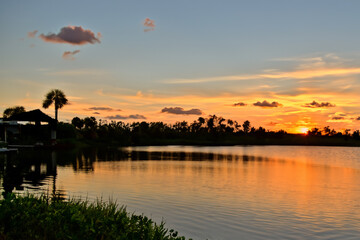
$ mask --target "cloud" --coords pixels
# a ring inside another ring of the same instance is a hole
[[[99,32],[96,37],[94,33],[90,30],[83,29],[81,26],[69,26],[67,27],[63,27],[58,34],[50,33],[48,35],[40,34],[39,38],[46,42],[57,43],[66,43],[74,45],[81,45],[88,44],[100,43],[100,39],[101,35]]]
[[[242,102],[237,102],[239,103],[234,103],[233,105],[234,107],[239,106],[244,106],[248,105]]]
[[[199,109],[195,109],[185,110],[183,108],[179,107],[170,107],[168,108],[166,107],[161,110],[162,113],[167,113],[180,115],[201,115],[202,113],[203,112]]]
[[[93,114],[95,114],[99,115],[101,113],[97,112],[93,112]]]
[[[109,107],[91,107],[85,110],[94,111],[92,110],[97,111],[121,111],[121,109],[116,109]]]
[[[311,102],[313,103],[308,103],[304,105],[303,106],[303,107],[316,108],[332,107],[333,107],[337,106],[334,104],[328,103],[330,102],[325,102],[319,103],[315,101]]]
[[[277,61],[295,62],[300,63],[299,68],[303,69],[305,68],[309,69],[310,68],[322,68],[337,67],[343,65],[344,63],[348,61],[348,60],[342,58],[333,53],[326,53],[328,54],[324,54],[312,57],[301,57],[283,58],[271,59]]]
[[[325,122],[337,122],[352,123],[354,119],[354,117],[350,114],[339,112],[335,112],[337,113],[333,113],[327,116],[331,118]]]
[[[29,32],[27,33],[27,37],[30,38],[34,38],[36,35],[38,31],[39,30],[35,30],[31,32]]]
[[[76,50],[74,51],[65,51],[62,56],[63,59],[68,60],[75,60],[74,55],[80,52],[80,50]]]
[[[335,116],[331,118],[333,119],[331,120],[341,120],[345,119],[345,117],[339,116]]]
[[[152,31],[156,29],[155,28],[154,20],[149,19],[151,18],[146,18],[143,23],[144,27],[145,27],[144,32]]]
[[[146,117],[142,115],[136,114],[134,115],[125,116],[119,115],[109,116],[105,117],[112,120],[117,120],[132,119],[146,119]]]
[[[305,69],[296,70],[288,72],[273,72],[261,74],[234,75],[202,78],[186,79],[172,79],[163,81],[164,83],[171,84],[182,84],[199,83],[212,82],[235,81],[246,81],[251,80],[272,79],[276,80],[285,79],[307,79],[323,77],[342,76],[348,76],[360,74],[360,68],[338,68],[334,67],[334,68]]]
[[[280,124],[276,122],[274,122],[270,121],[272,122],[266,124],[269,126],[276,126]]]
[[[275,102],[269,103],[268,101],[264,100],[263,102],[258,101],[258,102],[252,104],[255,106],[257,106],[265,108],[268,108],[279,107],[283,105],[277,102]]]
[[[356,120],[359,121],[360,121],[360,117],[357,117]]]

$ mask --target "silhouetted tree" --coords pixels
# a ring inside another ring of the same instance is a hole
[[[242,127],[243,125],[243,130],[245,134],[249,133],[250,129],[251,126],[249,121],[247,120],[243,123]]]
[[[234,131],[234,126],[233,128],[234,122],[234,121],[230,119],[227,120],[227,125],[225,131],[228,133],[233,133]]]
[[[307,131],[307,134],[310,136],[321,136],[322,134],[321,130],[318,128],[312,128],[312,129]]]
[[[219,117],[218,120],[218,125],[217,127],[219,132],[225,132],[226,124],[223,123],[227,120],[222,117]]]
[[[185,121],[181,121],[183,122],[176,122],[173,126],[176,131],[182,133],[184,133],[188,131],[188,123]]]
[[[241,130],[241,124],[240,124],[236,121],[234,121],[234,131],[238,132],[239,131]]]
[[[13,106],[15,107],[8,108],[4,110],[3,115],[4,118],[9,118],[14,115],[24,112],[25,112],[25,108],[22,106]]]
[[[86,117],[84,120],[84,122],[85,128],[90,129],[95,129],[97,125],[97,122],[95,117]]]
[[[200,117],[199,116],[198,121],[202,126],[205,122],[205,119],[203,117]]]
[[[252,134],[254,134],[256,131],[255,127],[251,127],[250,132]]]
[[[262,137],[266,135],[266,129],[260,126],[256,131],[255,129],[255,132],[258,137]]]
[[[68,104],[68,101],[65,95],[61,90],[57,89],[53,89],[45,95],[45,99],[43,101],[43,108],[47,108],[52,104],[54,104],[55,108],[55,119],[57,122],[58,118],[58,109],[61,109],[64,105]]]
[[[345,129],[344,134],[346,136],[350,136],[351,134],[350,133],[351,129]]]
[[[324,134],[327,136],[330,136],[331,130],[329,126],[325,126],[327,127],[324,127],[323,132],[324,130]]]
[[[210,115],[209,119],[207,119],[206,125],[207,123],[208,132],[213,132],[214,130],[213,131],[215,124],[215,122],[217,118],[216,115]]]
[[[74,117],[72,120],[72,123],[76,128],[81,129],[84,125],[84,120],[83,120],[78,117]]]
[[[360,131],[358,130],[357,130],[353,132],[352,137],[355,139],[359,140],[360,138]]]

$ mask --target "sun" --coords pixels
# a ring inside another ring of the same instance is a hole
[[[308,134],[306,133],[310,130],[306,127],[301,127],[300,129],[299,127],[299,132],[303,134]]]

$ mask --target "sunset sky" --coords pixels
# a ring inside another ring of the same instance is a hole
[[[269,0],[257,1],[168,0],[158,1],[76,1],[0,1],[0,113],[8,107],[23,105],[27,111],[38,108],[54,118],[54,108],[42,109],[42,100],[49,89],[62,89],[71,103],[59,111],[59,120],[69,122],[74,117],[94,116],[98,119],[132,122],[137,121],[163,121],[169,123],[184,120],[191,122],[199,118],[214,114],[242,122],[249,119],[253,126],[276,130],[283,129],[289,132],[300,132],[307,128],[330,126],[338,131],[346,129],[360,130],[360,0],[337,1],[327,0],[307,1]]]

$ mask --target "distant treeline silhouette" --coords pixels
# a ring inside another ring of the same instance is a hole
[[[180,121],[173,124],[169,124],[161,122],[148,122],[144,121],[140,122],[127,123],[120,121],[116,121],[98,120],[94,117],[87,117],[83,119],[75,116],[72,120],[72,124],[75,129],[77,137],[90,140],[94,140],[102,142],[116,142],[125,145],[174,144],[224,145],[243,144],[256,144],[307,145],[359,145],[358,141],[360,138],[359,129],[351,133],[349,129],[343,132],[338,132],[328,126],[323,128],[314,128],[309,130],[307,134],[290,134],[283,130],[275,131],[268,130],[262,127],[255,128],[251,125],[250,121],[246,120],[241,124],[236,121],[213,115],[206,118],[200,117],[196,120],[190,123],[186,121]],[[70,131],[68,124],[60,123],[59,128],[59,135],[65,134]]]

